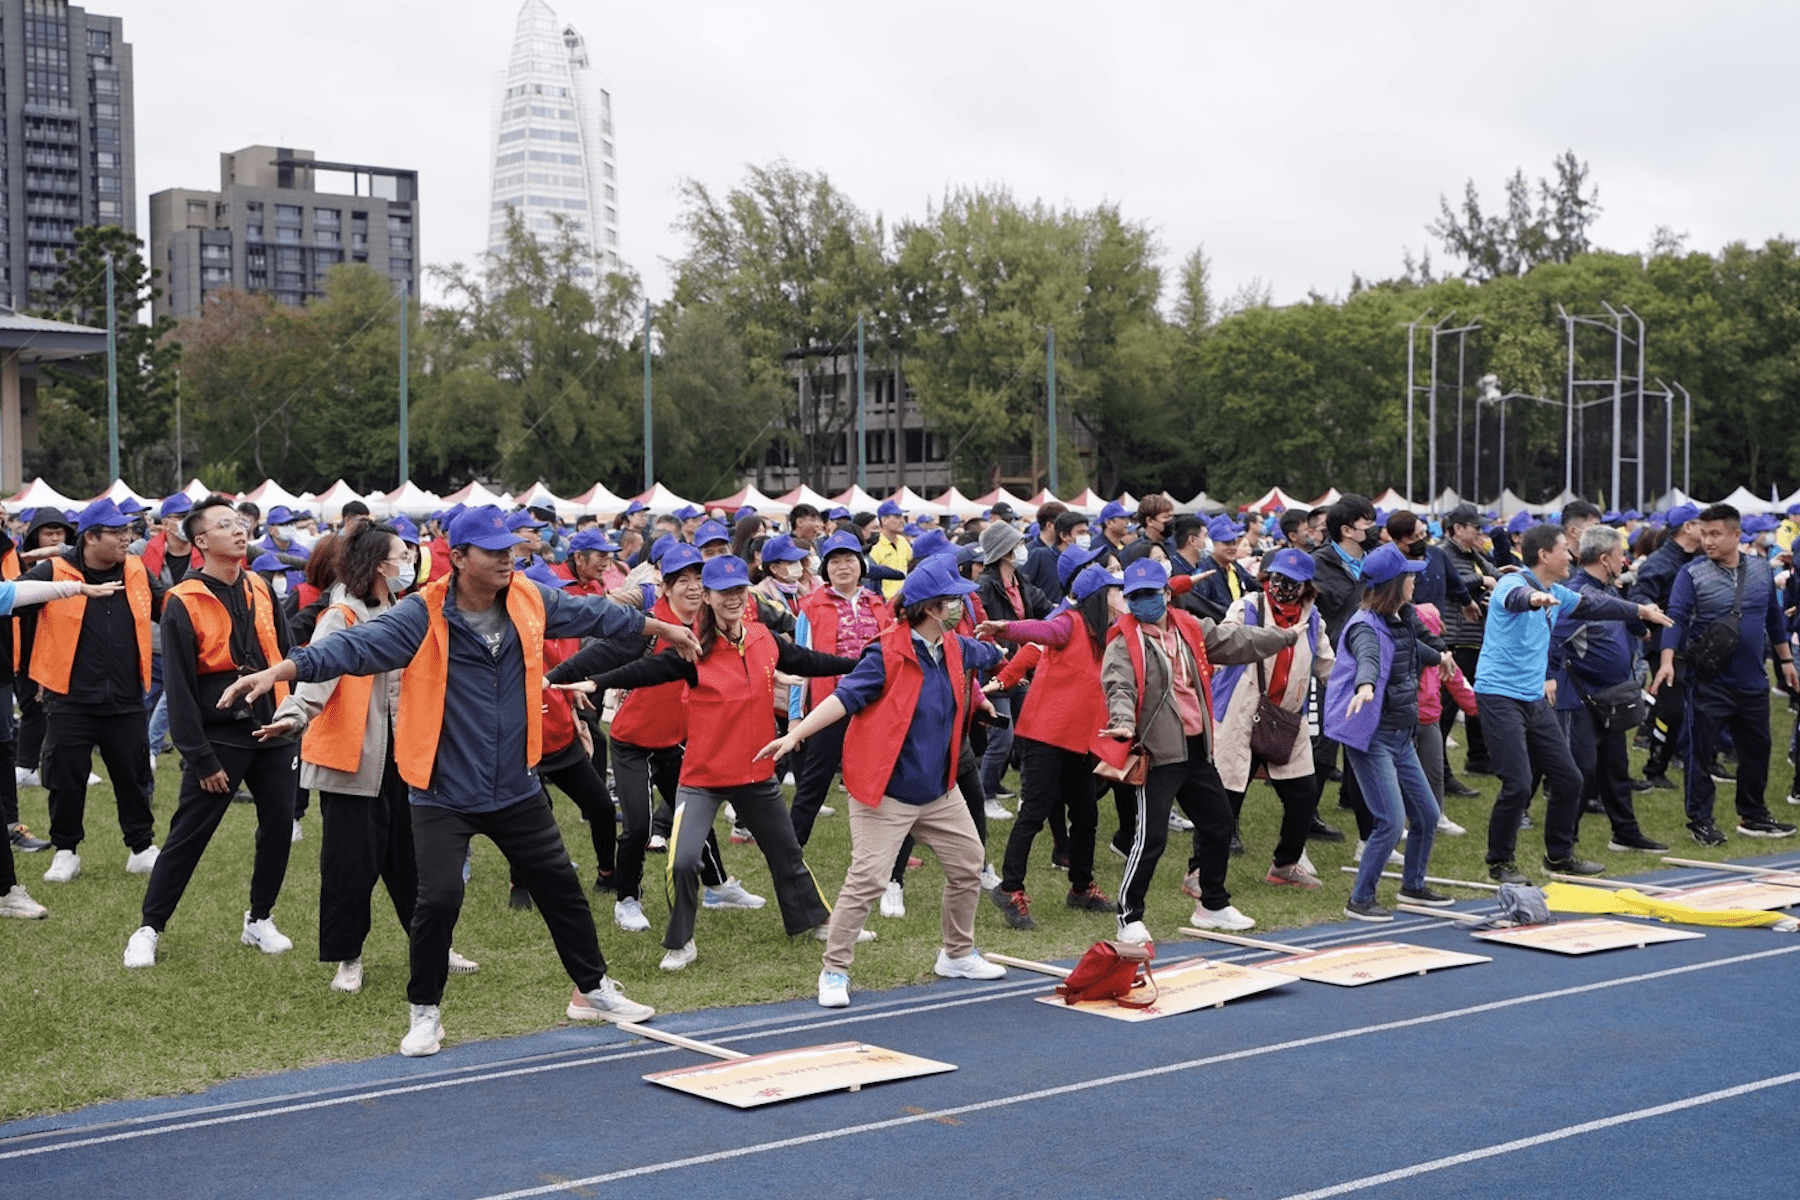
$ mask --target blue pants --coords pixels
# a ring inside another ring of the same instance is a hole
[[[1494,769],[1503,781],[1490,818],[1487,863],[1491,866],[1514,861],[1519,824],[1530,802],[1536,776],[1542,775],[1546,789],[1546,813],[1543,836],[1546,856],[1554,861],[1574,858],[1579,818],[1583,781],[1550,701],[1540,696],[1531,702],[1483,691],[1477,695]]]
[[[1376,886],[1407,825],[1402,885],[1409,890],[1422,890],[1440,811],[1414,746],[1412,729],[1377,729],[1366,751],[1347,745],[1345,751],[1373,821],[1373,828],[1366,841],[1351,901],[1365,904],[1376,899]]]

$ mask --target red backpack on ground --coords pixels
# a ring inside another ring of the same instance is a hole
[[[1150,946],[1102,940],[1091,947],[1055,991],[1070,1005],[1088,1001],[1111,1000],[1130,1008],[1148,1008],[1156,1002],[1157,992],[1153,989],[1148,999],[1138,1000],[1127,998],[1139,986],[1155,988],[1149,965],[1155,950]]]

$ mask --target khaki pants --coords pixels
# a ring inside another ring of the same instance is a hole
[[[856,940],[870,911],[886,889],[898,849],[908,833],[935,853],[945,873],[942,925],[944,949],[954,959],[974,952],[974,917],[980,896],[979,876],[983,865],[983,849],[959,789],[953,787],[949,793],[925,805],[907,804],[887,795],[876,808],[851,799],[849,810],[853,858],[831,917],[823,965],[827,970],[846,973],[853,959]]]

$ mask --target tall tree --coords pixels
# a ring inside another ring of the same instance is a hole
[[[1447,198],[1440,196],[1440,217],[1425,227],[1448,254],[1465,262],[1463,277],[1477,282],[1508,276],[1522,275],[1541,262],[1568,262],[1590,249],[1589,230],[1601,214],[1597,187],[1587,187],[1589,166],[1568,149],[1554,161],[1555,181],[1540,177],[1536,185],[1536,197],[1521,168],[1507,180],[1504,214],[1485,215],[1474,180],[1467,180],[1460,212],[1453,208]]]

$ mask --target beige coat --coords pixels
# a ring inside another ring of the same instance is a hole
[[[374,676],[359,766],[355,773],[343,773],[306,761],[302,751],[299,786],[309,789],[369,797],[378,795],[389,750],[388,741],[399,698],[401,669]],[[329,680],[297,684],[275,714],[275,720],[295,719],[301,732],[321,713],[339,685],[337,676]],[[346,627],[343,614],[334,607],[341,602],[354,612],[357,625],[363,624],[386,610],[387,605],[372,609],[356,598],[347,596],[341,583],[331,589],[328,606],[320,611],[312,640],[314,645]]]
[[[1217,732],[1215,762],[1224,786],[1231,791],[1247,791],[1251,768],[1250,736],[1259,692],[1254,666],[1246,670],[1233,692]],[[1304,632],[1311,617],[1311,606],[1303,613],[1285,692],[1281,699],[1282,708],[1299,713],[1305,705],[1310,675],[1323,682],[1329,678],[1336,656],[1320,620],[1316,656]],[[1303,723],[1292,754],[1286,763],[1267,765],[1270,778],[1282,779],[1305,777],[1313,773],[1312,748]],[[1244,607],[1256,606],[1259,627],[1269,627],[1262,608],[1264,596],[1254,592],[1231,604],[1221,625],[1245,626]]]

